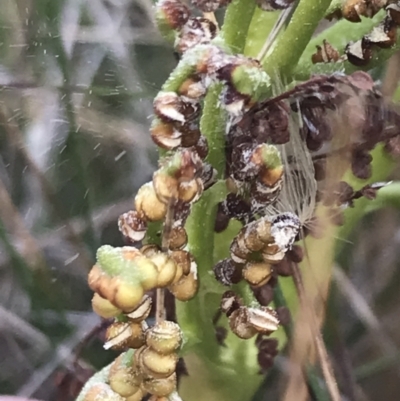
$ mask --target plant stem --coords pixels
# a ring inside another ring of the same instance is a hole
[[[279,16],[279,12],[266,12],[257,7],[255,10],[252,20],[249,27],[244,50],[244,55],[250,57],[255,57],[257,56],[265,41],[268,37],[275,23]]]
[[[256,7],[256,2],[253,0],[234,0],[228,7],[225,14],[224,24],[221,30],[221,36],[224,40],[226,45],[233,51],[236,53],[242,53],[245,46],[248,30],[253,17],[254,11]]]
[[[383,62],[390,58],[400,47],[400,31],[397,32],[397,40],[395,45],[389,49],[380,49],[376,47],[373,50],[373,57],[366,66],[357,67],[348,62],[340,63],[326,63],[312,64],[311,57],[316,51],[316,46],[321,44],[324,39],[343,55],[346,44],[359,40],[381,22],[385,15],[383,11],[375,15],[372,19],[366,18],[362,18],[362,23],[355,23],[345,20],[338,21],[333,25],[311,40],[304,51],[293,74],[294,79],[301,81],[309,78],[312,73],[331,73],[335,71],[344,69],[347,74],[359,70],[369,70],[383,64]]]
[[[332,0],[301,0],[298,5],[290,21],[286,30],[278,40],[271,53],[264,58],[262,62],[264,69],[271,77],[280,76],[287,78],[290,76],[291,72],[296,66],[304,50],[308,44],[318,24],[323,17]]]

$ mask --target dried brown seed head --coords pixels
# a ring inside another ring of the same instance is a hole
[[[323,40],[322,46],[316,46],[317,50],[317,52],[311,56],[313,65],[314,64],[319,63],[325,63],[336,62],[340,60],[340,55],[338,51],[331,44],[325,40]]]
[[[130,211],[123,214],[119,217],[118,222],[118,226],[121,233],[126,237],[133,242],[137,242],[143,240],[146,233],[147,227],[147,223],[143,214],[137,211]]]
[[[180,328],[176,323],[169,321],[163,321],[158,323],[149,329],[146,334],[146,344],[150,347],[157,352],[161,354],[170,354],[176,352],[180,347],[182,343],[183,334]]]

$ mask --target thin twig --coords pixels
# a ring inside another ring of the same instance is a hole
[[[168,252],[169,244],[169,239],[173,221],[173,210],[175,202],[174,197],[171,197],[167,206],[167,211],[163,227],[162,240],[161,249],[162,247],[162,252]],[[165,290],[162,288],[157,288],[156,295],[156,323],[159,323],[166,319],[165,302]]]

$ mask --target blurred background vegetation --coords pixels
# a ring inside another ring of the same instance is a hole
[[[162,39],[153,22],[152,5],[149,0],[1,0],[0,17],[0,394],[13,394],[45,400],[72,400],[74,392],[90,373],[113,359],[116,355],[102,350],[101,331],[96,331],[101,320],[91,312],[91,292],[87,286],[86,276],[94,261],[94,254],[100,244],[123,245],[116,223],[118,216],[132,207],[133,195],[138,187],[149,180],[156,165],[157,153],[148,133],[152,107],[152,99],[177,63],[173,51]],[[400,202],[397,193],[387,201],[375,202],[375,208],[365,215],[348,239],[341,241],[327,323],[326,338],[336,357],[334,362],[343,375],[342,381],[357,391],[356,398],[366,400],[400,400],[399,376],[400,372]],[[256,396],[258,400],[275,399],[261,388]],[[101,334],[88,343],[82,343],[89,332]],[[385,69],[375,72],[383,79]]]

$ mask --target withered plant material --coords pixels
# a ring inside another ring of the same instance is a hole
[[[316,45],[317,51],[312,56],[312,61],[314,64],[319,63],[325,63],[336,62],[340,60],[341,58],[339,53],[338,50],[333,47],[330,43],[325,40],[323,40],[322,46]]]

